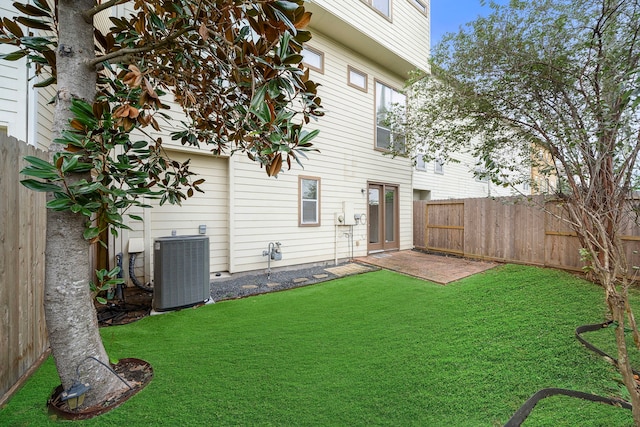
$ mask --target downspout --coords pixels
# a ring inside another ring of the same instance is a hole
[[[334,265],[338,265],[338,225],[334,223]]]
[[[228,206],[228,225],[227,229],[228,237],[228,249],[227,247],[228,255],[228,272],[232,274],[236,272],[235,259],[235,250],[236,236],[235,229],[236,225],[234,221],[236,209],[235,208],[235,197],[234,199],[236,179],[235,178],[235,165],[236,159],[240,156],[227,156],[228,174],[228,182],[227,186],[228,192],[228,198],[227,202]]]

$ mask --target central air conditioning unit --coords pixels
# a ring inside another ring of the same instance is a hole
[[[161,237],[154,240],[154,288],[152,306],[155,311],[163,311],[191,306],[205,302],[210,298],[209,251],[209,240],[207,236],[196,235],[192,236],[181,236]]]

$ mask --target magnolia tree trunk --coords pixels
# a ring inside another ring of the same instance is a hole
[[[81,382],[89,384],[91,388],[86,397],[85,404],[89,406],[102,401],[108,396],[127,387],[104,366],[89,357],[93,357],[108,365],[109,361],[100,337],[89,281],[92,276],[89,266],[89,244],[83,237],[85,218],[78,214],[48,210],[46,256],[45,303],[45,314],[51,349],[63,387],[68,390],[79,373]],[[66,127],[71,116],[69,109],[72,97],[92,102],[96,92],[96,72],[84,64],[94,58],[94,23],[85,21],[81,12],[94,6],[94,0],[60,0],[58,4],[59,24],[59,48],[57,54],[57,99],[54,116],[53,130],[55,138]],[[52,143],[51,155],[64,148]]]

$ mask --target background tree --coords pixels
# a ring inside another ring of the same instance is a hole
[[[625,323],[637,330],[626,293],[634,270],[626,256],[621,239],[622,227],[629,215],[630,201],[638,187],[638,154],[640,150],[640,117],[638,91],[640,80],[640,3],[636,0],[587,0],[578,2],[566,0],[512,0],[508,6],[492,5],[492,14],[469,24],[457,34],[450,34],[436,47],[432,59],[432,76],[417,75],[410,89],[413,101],[403,119],[410,151],[427,153],[426,158],[454,156],[454,152],[468,150],[479,159],[478,167],[500,185],[530,179],[530,167],[563,185],[554,188],[568,212],[568,220],[580,239],[582,252],[598,282],[603,285],[610,314],[615,322],[620,371],[631,396],[634,420],[640,426],[640,394],[630,366],[624,335]]]
[[[126,227],[122,214],[131,206],[143,206],[142,197],[178,203],[193,194],[202,180],[193,180],[187,165],[170,160],[163,149],[161,139],[144,138],[147,125],[160,131],[160,124],[169,119],[161,96],[169,91],[185,113],[184,121],[173,124],[172,138],[188,145],[206,144],[216,154],[242,152],[265,168],[268,175],[277,175],[285,162],[288,166],[312,147],[310,141],[316,134],[301,130],[311,117],[322,115],[316,87],[300,64],[302,44],[310,39],[310,33],[304,30],[310,19],[300,0],[186,0],[169,2],[160,0],[58,0],[54,2],[35,0],[29,4],[13,3],[22,16],[0,22],[0,42],[16,45],[18,50],[3,57],[11,61],[27,55],[43,79],[39,85],[56,84],[57,91],[53,129],[55,139],[51,147],[51,163],[29,158],[31,165],[22,172],[34,178],[22,182],[32,189],[49,192],[46,257],[45,312],[51,348],[63,387],[68,390],[78,374],[91,386],[85,405],[94,405],[121,391],[124,385],[92,358],[105,364],[110,363],[100,339],[90,286],[89,247],[106,228]],[[111,28],[98,28],[95,17],[105,10],[111,21]],[[98,278],[110,285],[115,272],[98,271]],[[140,130],[140,141],[131,141],[131,131]],[[131,14],[111,13],[113,7],[123,11],[126,5]]]

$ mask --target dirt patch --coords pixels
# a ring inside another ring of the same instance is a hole
[[[152,299],[152,293],[144,291],[136,287],[126,287],[123,292],[124,298],[120,301],[112,300],[105,304],[101,304],[96,301],[95,304],[99,326],[105,326],[120,325],[133,322],[149,315],[151,311]]]

